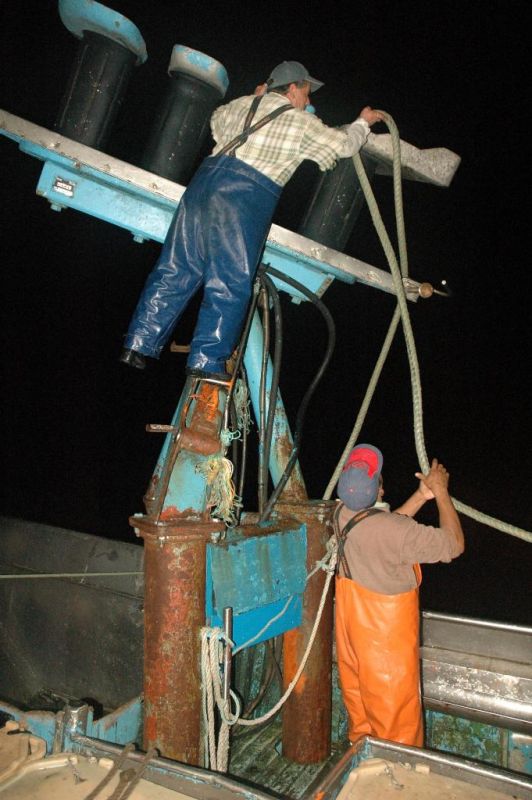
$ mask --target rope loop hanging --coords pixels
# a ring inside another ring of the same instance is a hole
[[[426,474],[429,470],[429,461],[427,456],[424,437],[421,382],[419,365],[404,283],[408,275],[408,264],[402,194],[400,140],[398,129],[392,117],[387,112],[381,111],[391,136],[393,156],[393,179],[395,216],[400,266],[387,232],[359,153],[353,156],[354,166],[370,212],[371,217],[389,265],[397,298],[397,305],[380,354],[374,369],[353,429],[339,461],[326,488],[323,499],[330,499],[348,454],[358,439],[400,320],[403,328],[410,372],[413,407],[415,448],[421,471]],[[500,531],[532,543],[532,533],[478,511],[452,497],[454,508],[475,520]]]

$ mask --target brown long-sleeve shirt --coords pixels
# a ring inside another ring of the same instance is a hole
[[[384,594],[399,594],[410,590],[417,585],[413,567],[415,563],[449,562],[460,554],[455,537],[448,529],[429,526],[418,523],[411,517],[387,511],[366,518],[354,526],[347,536],[344,552],[351,574],[352,579],[368,589]],[[339,515],[340,531],[355,514],[344,506]],[[340,566],[339,575],[344,576]]]

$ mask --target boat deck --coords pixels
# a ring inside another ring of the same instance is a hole
[[[232,741],[229,774],[237,779],[261,788],[271,794],[296,800],[303,796],[310,786],[331,768],[343,754],[345,747],[333,746],[331,756],[326,760],[315,764],[303,766],[285,758],[281,755],[282,743],[281,722],[275,722],[258,730],[234,735]]]

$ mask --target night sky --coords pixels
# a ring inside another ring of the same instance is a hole
[[[450,469],[452,496],[486,513],[532,531],[530,416],[529,210],[528,193],[529,132],[525,120],[527,90],[525,2],[385,2],[317,4],[133,1],[109,3],[141,29],[149,60],[135,70],[105,152],[138,165],[168,79],[166,71],[173,44],[183,44],[206,53],[224,64],[231,80],[226,100],[251,92],[282,59],[297,59],[326,84],[312,99],[318,115],[330,126],[351,122],[365,104],[388,111],[394,119],[404,140],[420,148],[447,147],[463,160],[449,189],[408,182],[403,187],[411,277],[437,285],[445,279],[454,295],[409,304],[421,368],[426,448]],[[123,336],[141,288],[161,248],[158,243],[135,244],[130,233],[71,210],[56,214],[34,192],[42,164],[1,136],[2,167],[2,438],[4,471],[0,513],[133,542],[128,515],[143,510],[142,498],[163,440],[145,433],[146,422],[169,422],[184,384],[184,357],[166,352],[142,374],[117,363]],[[310,497],[321,497],[351,430],[394,309],[394,298],[376,290],[337,282],[323,296],[338,325],[336,353],[307,414],[300,460]],[[468,551],[452,564],[427,567],[421,596],[424,608],[530,624],[531,545],[462,517]],[[55,3],[4,2],[0,2],[1,108],[52,129],[78,43],[60,21]],[[411,393],[404,337],[398,333],[360,438],[384,450],[384,477],[389,503],[396,506],[417,486]],[[284,297],[285,337],[281,390],[291,420],[325,346],[324,324],[310,303],[297,306]],[[285,189],[274,222],[296,231],[318,170],[305,164]],[[388,266],[366,210],[362,212],[345,251],[384,270]],[[373,187],[393,240],[392,182],[378,176]],[[186,343],[193,329],[196,303],[177,326],[175,339]],[[435,523],[434,508],[427,508],[420,519]],[[246,508],[257,508],[251,488]]]

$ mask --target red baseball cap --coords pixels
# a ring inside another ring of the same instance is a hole
[[[361,444],[352,450],[345,463],[337,485],[337,495],[347,508],[355,511],[372,506],[378,498],[380,473],[382,468],[383,460],[382,454],[378,448],[367,444]]]
[[[377,471],[380,475],[383,463],[383,457],[381,451],[374,446],[367,444],[361,444],[354,448],[349,455],[343,467],[343,471],[356,465],[360,467],[366,466],[368,475],[371,479]]]

